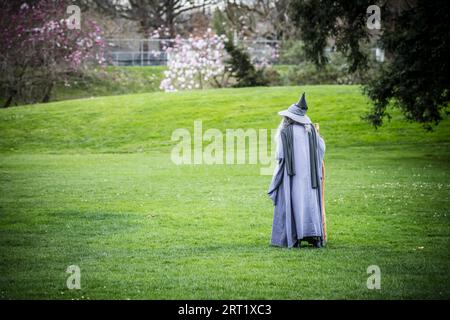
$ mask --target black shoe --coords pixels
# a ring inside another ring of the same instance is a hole
[[[313,246],[316,248],[321,248],[322,246],[322,244],[320,240],[316,240],[313,242]]]

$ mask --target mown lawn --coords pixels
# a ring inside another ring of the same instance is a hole
[[[137,67],[131,66],[127,67],[109,66],[104,67],[98,67],[87,71],[80,75],[73,75],[68,77],[67,85],[62,82],[57,83],[52,93],[51,101],[56,101],[85,98],[135,93],[145,93],[159,91],[159,86],[163,77],[163,73],[166,68],[165,66],[153,66]]]
[[[163,92],[68,101],[0,110],[0,298],[120,299],[229,298],[275,299],[450,298],[450,240],[449,191],[450,124],[447,118],[430,134],[417,125],[404,122],[396,111],[392,121],[376,131],[359,119],[369,103],[356,86],[309,86],[211,90],[168,94]],[[303,90],[307,92],[310,117],[321,125],[321,132],[327,144],[326,163],[326,202],[329,236],[328,247],[321,249],[282,249],[269,246],[273,206],[265,194],[271,177],[260,175],[260,165],[174,165],[169,157],[172,148],[171,133],[177,128],[186,128],[193,132],[193,120],[203,120],[203,129],[216,128],[224,132],[228,128],[276,128],[279,121],[276,112],[294,102]],[[81,290],[68,290],[66,267],[77,264],[81,269]],[[366,268],[377,264],[381,269],[381,290],[368,290]]]

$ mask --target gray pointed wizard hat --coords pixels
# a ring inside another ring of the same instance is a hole
[[[311,123],[311,121],[307,115],[306,114],[308,108],[305,97],[305,93],[303,93],[300,99],[297,103],[292,104],[288,109],[278,112],[279,115],[287,117],[297,122],[302,123]]]

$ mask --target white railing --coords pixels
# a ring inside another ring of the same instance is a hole
[[[107,50],[108,62],[113,65],[126,66],[138,66],[161,65],[167,65],[169,57],[166,51],[167,47],[171,45],[175,40],[173,39],[107,39]],[[273,50],[278,50],[280,45],[280,41],[263,39],[259,40],[244,40],[238,41],[241,43],[248,49],[251,56],[257,61],[265,58],[266,56],[271,55]]]
[[[107,60],[109,64],[121,66],[137,66],[166,65],[170,57],[166,50],[176,39],[109,39],[107,42]],[[258,39],[256,40],[239,40],[238,42],[244,46],[248,51],[254,64],[263,63],[268,60],[271,64],[278,64],[280,54],[283,50],[281,41],[277,40]],[[371,51],[376,60],[382,62],[384,61],[384,51],[378,48],[373,48]],[[334,51],[330,47],[325,50],[331,55]]]

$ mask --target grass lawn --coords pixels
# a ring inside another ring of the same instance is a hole
[[[52,91],[51,97],[50,101],[62,101],[71,99],[94,98],[92,97],[122,95],[140,93],[147,93],[160,91],[159,85],[164,77],[164,72],[168,68],[164,66],[106,66],[90,69],[81,74],[72,74],[67,77],[67,84],[62,80],[56,83]],[[316,70],[304,73],[299,76],[289,75],[289,70],[295,66],[292,65],[274,65],[273,68],[280,76],[279,80],[272,79],[271,85],[294,85],[297,83],[318,83],[319,79],[322,81],[333,81],[330,77],[318,74]],[[8,98],[0,91],[0,105],[4,104]]]
[[[450,298],[450,176],[450,119],[446,119],[431,133],[425,132],[419,125],[406,123],[396,111],[385,127],[375,130],[359,119],[369,104],[357,86],[310,86],[231,89],[170,93],[160,92],[66,101],[0,110],[0,298],[119,299],[232,299],[237,298],[270,299],[375,299]],[[327,144],[326,159],[326,201],[329,241],[325,249],[283,249],[269,246],[273,207],[266,194],[271,177],[260,175],[260,165],[174,165],[170,159],[172,131],[178,128],[186,128],[193,132],[193,120],[203,119],[203,129],[276,128],[279,122],[276,112],[296,101],[303,90],[307,92],[310,117],[321,125],[321,133]],[[81,290],[69,290],[66,286],[68,265],[78,265],[81,269]],[[381,267],[381,290],[367,290],[367,268],[370,264]]]
[[[159,91],[159,86],[163,76],[163,72],[167,68],[164,66],[154,66],[136,67],[132,66],[126,67],[107,66],[103,68],[96,68],[86,72],[82,75],[68,77],[70,85],[69,88],[62,83],[58,83],[55,87],[52,94],[51,101],[58,101],[72,99],[87,98],[101,96],[105,96],[134,93],[139,93]]]

